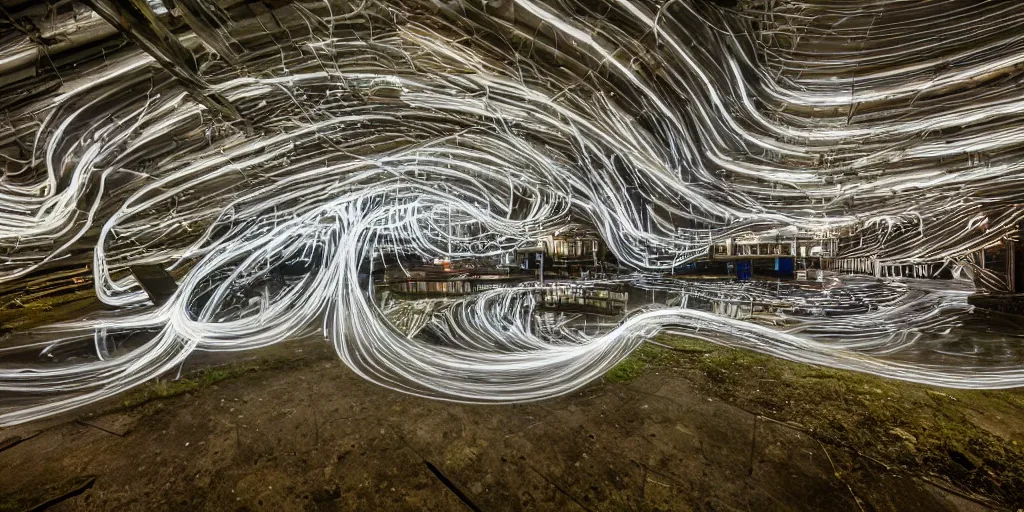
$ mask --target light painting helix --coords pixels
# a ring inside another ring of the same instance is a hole
[[[820,289],[765,289],[748,283],[683,283],[658,276],[705,256],[714,243],[732,237],[837,237],[841,257],[952,268],[996,289],[1007,284],[969,258],[980,249],[1013,236],[1024,215],[1024,10],[1015,2],[924,1],[743,3],[728,7],[701,0],[497,1],[476,3],[387,0],[297,2],[258,9],[195,0],[181,3],[196,21],[176,35],[197,57],[199,92],[134,45],[121,43],[98,57],[4,86],[0,192],[0,283],[16,285],[58,268],[88,264],[103,312],[13,335],[0,346],[0,356],[95,345],[95,357],[52,363],[7,362],[0,367],[1,425],[31,421],[105,399],[177,368],[196,351],[241,351],[320,332],[350,369],[376,384],[423,397],[481,403],[537,400],[569,392],[600,376],[644,341],[661,332],[676,332],[791,359],[941,386],[996,388],[1024,385],[1024,357],[1012,348],[987,360],[919,361],[888,357],[911,345],[957,332],[974,312],[965,302],[974,285],[909,283],[848,276]],[[844,316],[780,315],[780,323],[732,318],[677,303],[634,310],[618,323],[591,333],[569,322],[541,326],[535,287],[511,287],[435,304],[413,332],[401,329],[361,278],[392,255],[458,259],[500,257],[576,222],[592,226],[621,266],[639,272],[623,279],[632,286],[715,300],[864,306]],[[169,302],[155,307],[126,268],[141,264],[161,265],[179,277],[178,290]],[[146,341],[114,355],[102,351],[106,337],[148,332]],[[11,33],[3,39],[5,56],[35,51],[40,39]],[[274,287],[266,284],[275,268],[299,265],[303,272]],[[226,101],[238,113],[233,119],[202,97]],[[97,21],[88,9],[75,12],[77,27]],[[996,338],[1019,341],[1019,324]]]

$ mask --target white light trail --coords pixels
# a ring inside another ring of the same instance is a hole
[[[599,376],[651,335],[670,330],[801,361],[942,386],[992,388],[1024,385],[1024,370],[1011,363],[935,364],[886,357],[923,339],[955,331],[971,313],[963,288],[908,290],[902,284],[844,279],[839,288],[771,293],[746,286],[659,283],[652,275],[707,256],[713,243],[733,237],[841,232],[841,257],[870,258],[887,265],[943,265],[978,274],[981,282],[1001,285],[997,277],[967,260],[970,254],[1012,236],[1024,217],[1024,102],[1020,97],[1024,12],[992,1],[964,10],[957,1],[804,2],[778,6],[772,13],[715,7],[708,2],[508,0],[494,4],[369,0],[358,5],[328,1],[279,7],[273,16],[231,13],[232,21],[182,38],[198,54],[200,72],[209,89],[235,106],[242,120],[223,121],[140,50],[129,47],[60,71],[62,75],[8,85],[0,153],[0,284],[12,287],[56,269],[90,264],[96,295],[111,311],[39,329],[37,338],[7,340],[0,354],[90,344],[130,332],[152,332],[151,340],[127,351],[76,362],[0,367],[0,395],[35,398],[0,410],[0,425],[29,421],[102,400],[176,368],[194,351],[244,351],[322,330],[346,365],[373,382],[414,395],[470,402],[532,401],[573,390]],[[599,335],[574,331],[569,321],[538,331],[534,288],[493,289],[443,306],[433,305],[412,330],[435,332],[442,344],[403,334],[359,280],[385,251],[425,257],[480,258],[505,254],[573,223],[592,225],[622,266],[649,273],[630,281],[721,300],[768,304],[822,302],[857,312],[822,319],[780,315],[785,328],[677,306],[638,310]],[[158,264],[180,275],[179,290],[168,303],[153,307],[126,268],[140,264]],[[275,288],[265,284],[275,269],[303,262],[303,275]],[[0,50],[0,78],[20,65],[24,42]],[[221,60],[209,48],[233,51]]]

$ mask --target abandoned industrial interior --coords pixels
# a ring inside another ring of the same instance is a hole
[[[1014,511],[1024,507],[1024,6],[1011,0],[0,0],[0,510],[685,510]]]

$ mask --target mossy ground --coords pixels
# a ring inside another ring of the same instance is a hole
[[[450,508],[453,496],[419,461],[430,459],[488,510],[534,510],[540,505],[587,503],[590,510],[783,510],[953,510],[964,504],[922,482],[922,477],[998,509],[1020,507],[1022,456],[1014,441],[1024,442],[1022,393],[950,391],[804,365],[676,337],[654,340],[671,348],[645,344],[606,377],[579,394],[539,403],[502,407],[469,406],[409,398],[368,383],[346,370],[323,342],[275,345],[259,352],[256,359],[187,372],[181,379],[153,381],[121,397],[112,410],[50,429],[5,452],[5,462],[20,470],[0,474],[0,486],[14,493],[0,496],[0,509],[20,510],[60,500],[65,508],[99,510],[156,507],[233,509],[240,498],[249,509],[309,510],[304,496],[370,510]],[[752,419],[738,407],[781,423]],[[664,386],[676,393],[670,397],[656,392]],[[81,474],[97,479],[89,489]],[[562,492],[538,483],[558,484]]]
[[[120,405],[126,408],[132,408],[154,400],[173,397],[201,390],[212,385],[228,379],[236,377],[248,372],[256,371],[261,367],[253,362],[220,368],[204,369],[176,380],[159,379],[139,387],[128,393]]]
[[[1024,395],[1018,391],[972,391],[941,389],[862,374],[795,363],[744,350],[728,348],[688,338],[665,335],[654,340],[665,347],[646,343],[606,375],[606,382],[626,382],[651,371],[669,371],[687,374],[699,390],[762,416],[802,429],[823,444],[838,447],[836,464],[839,471],[874,463],[913,476],[942,480],[963,491],[1014,508],[1024,507],[1024,447],[1016,439],[1024,430]],[[993,418],[992,424],[980,425],[979,418]]]
[[[280,369],[287,367],[296,366],[306,363],[308,359],[298,358],[291,359],[275,358],[264,358],[233,363],[228,365],[199,369],[175,379],[160,378],[142,385],[128,392],[121,402],[119,408],[128,409],[139,407],[154,401],[197,392],[224,381],[242,376],[249,373]]]

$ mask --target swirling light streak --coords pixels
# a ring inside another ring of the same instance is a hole
[[[932,364],[889,357],[916,343],[957,329],[971,313],[964,290],[925,289],[847,278],[837,287],[809,290],[662,281],[650,274],[628,279],[635,285],[779,309],[780,327],[681,307],[643,307],[600,334],[585,334],[567,317],[543,324],[532,288],[499,289],[439,305],[401,331],[397,306],[379,303],[359,280],[384,254],[481,258],[504,254],[577,221],[594,227],[622,266],[652,273],[705,257],[714,242],[732,237],[840,235],[840,256],[895,264],[930,264],[969,268],[984,283],[1001,286],[999,279],[967,261],[967,255],[1011,235],[1024,217],[1024,165],[1019,90],[1023,14],[994,1],[966,11],[959,2],[879,2],[866,6],[810,0],[765,13],[749,6],[729,10],[704,2],[603,1],[598,4],[529,0],[442,5],[414,0],[367,1],[357,5],[332,2],[297,3],[262,14],[220,13],[181,41],[198,55],[206,92],[230,102],[242,119],[225,121],[142,52],[129,46],[51,77],[14,85],[22,105],[10,104],[1,144],[5,170],[0,186],[0,282],[10,283],[89,261],[97,298],[114,311],[40,328],[38,336],[0,348],[5,353],[83,345],[102,347],[107,336],[152,331],[152,339],[120,354],[96,348],[96,360],[0,368],[0,393],[37,399],[2,409],[0,425],[29,421],[104,399],[179,367],[192,352],[248,350],[304,335],[318,325],[347,365],[366,379],[409,394],[469,402],[531,401],[567,392],[594,379],[655,333],[673,330],[786,358],[941,386],[991,388],[1024,385],[1024,369],[1010,362]],[[159,264],[181,276],[178,290],[168,303],[153,307],[126,267],[143,263]],[[274,288],[265,282],[275,268],[304,264],[303,275]],[[953,16],[925,16],[923,4],[948,6]],[[804,312],[825,307],[847,312],[819,319]],[[931,39],[937,29],[956,34],[956,45]],[[4,50],[25,52],[23,40]]]

